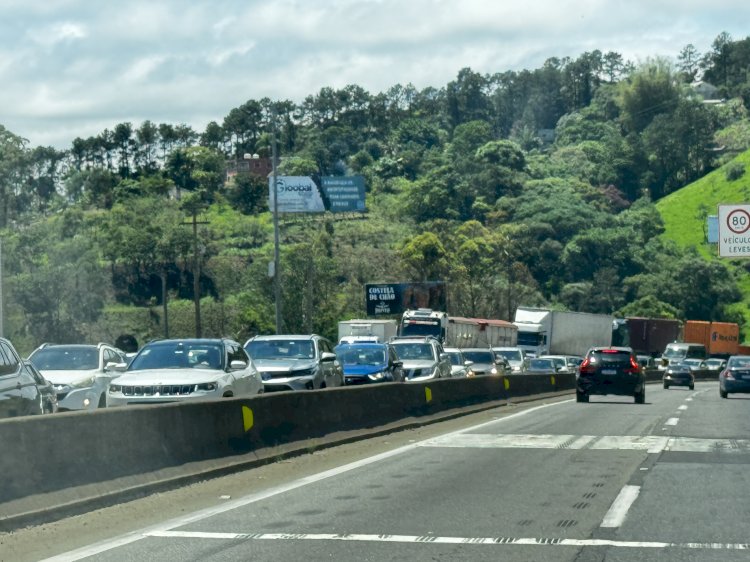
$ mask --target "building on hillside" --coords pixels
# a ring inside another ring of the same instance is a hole
[[[715,103],[722,100],[720,98],[719,88],[707,82],[698,80],[694,82],[690,85],[694,92],[702,97],[704,101]]]
[[[231,160],[227,160],[226,166],[227,174],[227,180],[239,174],[255,175],[266,179],[272,172],[272,160],[268,157],[262,157],[256,154],[246,154],[242,159],[236,158]]]

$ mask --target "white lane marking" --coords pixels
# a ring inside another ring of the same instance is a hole
[[[440,536],[351,534],[265,533],[223,533],[168,531],[158,531],[146,535],[153,538],[161,538],[235,540],[325,541],[348,542],[397,543],[459,544],[466,545],[491,545],[496,546],[511,545],[534,546],[567,546],[572,547],[595,546],[630,548],[672,548],[714,550],[750,550],[750,543],[681,543],[650,541],[632,541],[597,539],[513,537],[460,537]]]
[[[706,453],[750,453],[750,440],[736,439],[715,439],[657,436],[600,436],[505,434],[452,434],[427,440],[418,444],[419,447],[450,448],[507,449],[517,449],[626,450],[645,451],[649,453],[660,453],[664,451]]]
[[[237,499],[228,501],[214,507],[208,508],[111,539],[106,540],[59,555],[45,559],[43,562],[72,562],[96,555],[141,540],[150,533],[167,531],[215,516],[307,485],[403,454],[420,446],[422,442],[416,442],[383,453],[300,479]],[[574,402],[570,399],[541,405],[467,428],[446,434],[447,436],[460,434],[521,417],[548,407]]]
[[[640,492],[640,486],[629,485],[625,485],[620,492],[610,507],[603,520],[600,526],[606,528],[616,528],[621,526],[625,519],[630,508],[637,498]]]
[[[685,400],[688,402],[693,401],[693,399],[694,398],[690,397]]]
[[[680,405],[678,408],[678,410],[682,410],[683,411],[688,409],[688,406],[686,405]]]
[[[679,418],[677,417],[672,417],[667,420],[664,425],[667,426],[676,426],[679,421]]]

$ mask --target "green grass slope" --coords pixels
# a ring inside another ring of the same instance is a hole
[[[664,237],[683,247],[694,247],[707,259],[725,259],[718,257],[718,250],[715,244],[707,244],[705,240],[706,216],[718,214],[718,205],[723,204],[733,204],[750,203],[750,149],[723,166],[657,202],[656,206],[662,217],[665,227]],[[743,330],[743,341],[750,341],[750,275],[740,268],[736,268],[739,274],[739,283],[744,299],[733,307],[733,311],[741,313],[745,319]],[[727,179],[727,166],[745,165],[745,173],[740,177],[732,181]],[[732,265],[740,265],[742,260],[733,260]]]

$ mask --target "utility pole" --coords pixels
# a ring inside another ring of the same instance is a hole
[[[198,224],[208,224],[208,221],[197,221],[198,209],[194,207],[192,217],[193,238],[194,248],[193,273],[193,285],[195,309],[195,330],[196,338],[202,338],[202,333],[200,303],[200,258],[198,244]]]
[[[0,239],[0,337],[4,337],[4,315],[5,311],[4,307],[3,286],[3,264],[2,243],[2,239]]]
[[[277,164],[276,123],[276,110],[272,105],[272,170],[273,192],[273,216],[274,238],[274,266],[275,300],[275,312],[276,334],[282,334],[281,278],[280,253],[279,228],[278,203]]]

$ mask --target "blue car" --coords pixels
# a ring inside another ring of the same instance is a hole
[[[354,385],[384,382],[403,382],[402,362],[398,358],[393,347],[387,343],[352,343],[338,345],[334,350],[343,368],[345,385]]]
[[[726,367],[719,373],[720,393],[721,398],[727,398],[730,393],[750,393],[750,356],[732,356],[728,361]]]

